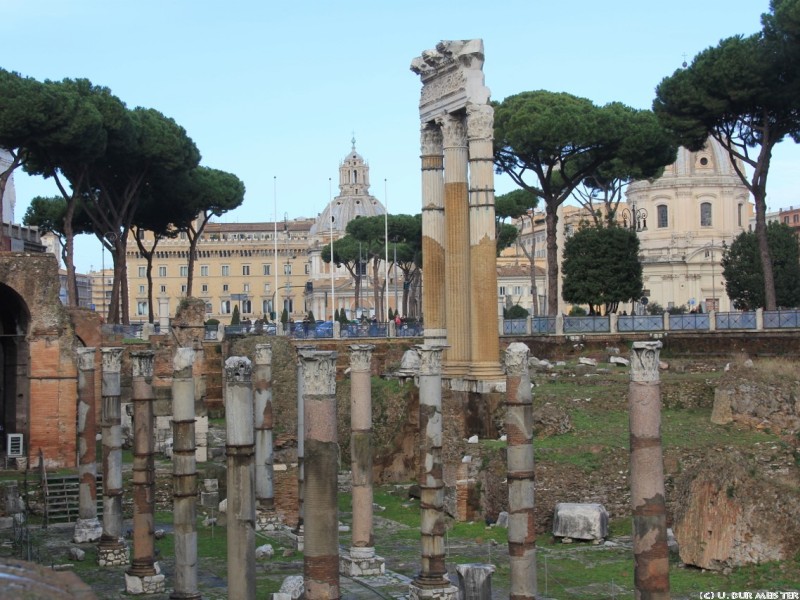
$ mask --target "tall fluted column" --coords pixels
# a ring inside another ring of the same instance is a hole
[[[273,428],[272,378],[272,349],[270,344],[257,344],[255,351],[254,370],[253,368],[254,382],[255,454],[255,484],[257,504],[257,508],[266,511],[274,511]]]
[[[469,243],[470,249],[469,264],[470,274],[469,283],[470,347],[470,375],[481,380],[492,378],[503,379],[499,361],[499,338],[497,322],[497,294],[496,253],[493,145],[493,108],[488,104],[467,104],[467,134],[469,146]]]
[[[102,534],[102,526],[97,517],[97,495],[96,478],[97,474],[96,455],[96,437],[95,360],[96,348],[78,348],[78,419],[77,426],[78,440],[79,514],[72,540],[76,543],[97,542]]]
[[[129,551],[122,537],[123,522],[122,503],[123,488],[122,481],[122,448],[120,383],[121,363],[123,349],[119,347],[101,349],[102,361],[102,408],[101,412],[102,430],[104,489],[103,500],[103,531],[98,547],[98,565],[103,566],[114,566],[127,565],[129,561]]]
[[[232,356],[225,361],[226,450],[227,460],[227,501],[228,598],[235,600],[256,600],[255,576],[255,531],[254,446],[252,379],[252,364],[247,357]]]
[[[511,343],[506,351],[507,393],[506,406],[508,505],[509,512],[508,541],[510,568],[510,600],[535,600],[537,593],[534,505],[534,489],[535,485],[533,439],[533,415],[531,386],[528,363],[529,348],[523,343]]]
[[[443,132],[444,164],[445,265],[445,304],[447,312],[447,343],[449,347],[445,355],[444,369],[445,375],[458,376],[467,374],[470,360],[470,289],[469,204],[467,174],[467,146],[466,129],[463,116],[445,115],[438,120]]]
[[[444,490],[442,452],[442,371],[441,363],[443,347],[422,345],[416,347],[420,356],[419,377],[419,423],[421,443],[419,476],[421,523],[421,571],[409,586],[410,598],[458,598],[458,589],[449,582],[445,561],[445,543]]]
[[[305,597],[309,600],[331,600],[340,598],[338,550],[338,508],[337,500],[338,446],[335,390],[336,352],[317,351],[301,353],[303,382],[306,457],[305,464],[305,511],[314,518],[305,520],[304,559],[304,575]]]
[[[195,388],[192,372],[194,353],[193,348],[181,347],[176,349],[173,361],[173,380],[172,385],[173,407],[173,509],[175,560],[175,578],[174,589],[170,597],[174,599],[199,599],[201,596],[198,589],[198,569],[196,515],[197,480],[195,448]]]
[[[132,379],[133,428],[134,432],[133,449],[133,551],[132,566],[126,573],[126,590],[131,594],[143,594],[162,593],[165,588],[164,576],[160,573],[155,558],[154,518],[155,502],[154,419],[154,401],[155,397],[152,383],[154,355],[152,350],[131,352]]]
[[[445,345],[447,335],[446,329],[445,274],[445,241],[443,160],[442,133],[440,127],[432,123],[426,123],[421,130],[422,207],[422,251],[425,258],[425,268],[423,272],[422,303],[425,343],[432,345]]]
[[[660,391],[659,356],[661,342],[633,342],[630,365],[629,406],[631,460],[631,494],[633,514],[633,539],[635,599],[640,600],[669,600],[669,573],[663,463],[660,426],[661,395]]]

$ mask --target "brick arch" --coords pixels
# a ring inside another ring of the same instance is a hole
[[[25,426],[27,422],[27,399],[29,395],[29,381],[27,375],[29,348],[27,339],[30,326],[30,312],[27,304],[21,295],[13,288],[0,282],[0,305],[3,309],[0,313],[0,450],[4,452],[6,445],[6,433],[27,433]]]

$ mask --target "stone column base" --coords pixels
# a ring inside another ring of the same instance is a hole
[[[296,529],[293,529],[286,527],[285,532],[289,539],[293,541],[295,545],[295,549],[299,552],[302,552],[304,549],[304,534],[302,528],[299,533]]]
[[[102,567],[107,566],[127,566],[130,562],[130,549],[122,540],[118,544],[98,545],[98,550],[97,555],[98,565]]]
[[[460,597],[458,588],[451,585],[446,585],[442,587],[420,587],[417,583],[412,581],[409,587],[409,600],[459,600]]]
[[[275,510],[263,509],[256,509],[256,518],[255,531],[276,531],[282,526],[283,522],[282,516],[278,514]]]
[[[102,537],[102,525],[98,518],[92,518],[88,519],[77,519],[75,526],[75,530],[73,536],[73,543],[85,543],[96,542]]]
[[[166,589],[165,582],[165,575],[161,573],[158,563],[154,563],[155,575],[141,576],[125,573],[126,593],[133,595],[164,593]]]
[[[374,548],[368,548],[352,547],[348,554],[339,555],[339,570],[340,574],[348,577],[371,576],[382,575],[385,573],[385,559],[379,556],[375,555]]]

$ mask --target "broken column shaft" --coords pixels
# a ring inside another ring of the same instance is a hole
[[[442,369],[441,365],[443,346],[420,345],[416,347],[420,356],[419,377],[419,388],[420,466],[418,482],[420,487],[421,535],[421,570],[409,586],[410,598],[457,598],[458,590],[448,581],[445,560],[445,534],[443,464],[442,459]]]
[[[533,416],[531,386],[528,363],[529,348],[523,343],[511,343],[507,349],[505,362],[507,378],[506,413],[507,454],[508,510],[509,514],[508,531],[508,542],[510,566],[510,600],[535,600],[537,593],[536,560],[535,542],[536,538],[534,512],[534,490],[535,486],[533,436]]]
[[[666,523],[665,492],[660,426],[661,395],[660,390],[659,357],[661,342],[634,342],[631,351],[629,395],[631,490],[633,517],[634,587],[636,600],[669,600],[669,568]]]
[[[340,598],[339,576],[337,479],[339,450],[337,434],[336,389],[336,352],[306,351],[300,354],[302,365],[305,446],[304,509],[306,514],[315,516],[304,521],[304,576],[305,598],[309,600],[331,600]]]
[[[197,480],[195,450],[195,393],[192,369],[195,351],[191,348],[177,348],[173,361],[173,379],[172,386],[173,408],[173,509],[175,564],[175,578],[174,589],[170,597],[174,599],[199,599],[198,582],[196,512]]]
[[[164,576],[160,574],[155,559],[154,517],[155,503],[154,420],[154,401],[155,397],[152,383],[154,355],[152,350],[131,352],[132,379],[133,428],[134,432],[133,447],[133,553],[131,567],[126,574],[126,588],[129,593],[159,593],[164,591]]]
[[[96,436],[95,361],[96,348],[78,348],[78,420],[77,424],[78,442],[79,512],[75,527],[73,541],[77,543],[96,542],[102,536],[102,526],[97,517],[97,491]]]
[[[254,400],[255,452],[255,490],[258,509],[269,511],[274,510],[273,431],[272,375],[272,350],[270,344],[256,344],[253,374],[254,384],[253,396]]]
[[[254,445],[252,379],[252,364],[248,358],[234,355],[225,361],[226,452],[227,460],[227,518],[228,598],[235,600],[256,600],[255,580],[255,534]]]
[[[121,361],[123,349],[119,347],[101,349],[102,361],[102,408],[101,412],[102,430],[104,490],[103,497],[103,531],[98,547],[98,565],[103,566],[118,566],[128,564],[129,559],[128,550],[122,537],[123,522],[122,503],[123,488],[122,481],[122,446],[120,383]]]

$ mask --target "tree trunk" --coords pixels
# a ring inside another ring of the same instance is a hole
[[[72,222],[75,208],[75,203],[68,200],[64,217],[63,228],[65,239],[65,262],[67,285],[67,291],[68,305],[71,307],[77,307],[79,303],[74,262],[74,234]]]
[[[558,312],[558,295],[559,279],[557,254],[558,250],[556,233],[558,220],[557,211],[558,205],[553,202],[548,202],[546,206],[546,228],[547,260],[547,314],[554,317]]]
[[[762,190],[758,190],[754,193],[756,220],[755,232],[758,244],[759,254],[763,272],[765,309],[769,311],[775,311],[777,307],[772,259],[769,251],[766,228],[766,208],[765,199],[766,193]]]

